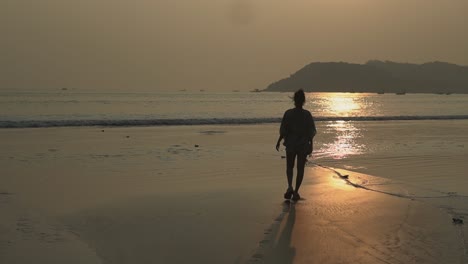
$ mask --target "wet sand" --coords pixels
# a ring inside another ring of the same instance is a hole
[[[284,160],[274,149],[277,133],[277,125],[258,125],[254,126],[204,126],[137,128],[80,128],[12,129],[0,130],[1,141],[0,164],[2,171],[0,178],[0,263],[268,263],[466,263],[466,225],[453,225],[450,213],[420,199],[388,194],[384,192],[401,194],[403,187],[388,183],[374,186],[379,192],[349,185],[332,170],[310,164],[301,193],[304,199],[295,204],[285,204],[281,198],[285,189]],[[338,170],[354,182],[388,182],[383,179],[348,171]]]
[[[347,180],[330,170],[319,167],[308,168],[309,180],[301,195],[306,198],[296,203],[283,203],[283,211],[269,229],[249,263],[466,263],[465,240],[467,229],[462,225],[454,225],[448,213],[414,199],[409,199],[393,195],[384,194],[379,191],[366,190],[348,185]],[[341,170],[341,175],[348,175],[350,181],[373,178],[373,176]],[[390,186],[389,191],[395,189]]]

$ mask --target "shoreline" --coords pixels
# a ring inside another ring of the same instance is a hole
[[[197,118],[175,119],[120,119],[110,120],[106,119],[98,120],[32,120],[10,121],[0,121],[0,130],[7,129],[33,129],[56,128],[99,128],[103,129],[108,128],[136,128],[140,127],[145,128],[170,127],[215,126],[223,126],[264,125],[279,124],[282,118],[276,117],[257,118]],[[468,120],[468,115],[435,115],[431,116],[349,116],[345,117],[341,116],[318,117],[314,117],[315,122],[380,122],[389,121],[393,122],[412,121],[463,121]]]

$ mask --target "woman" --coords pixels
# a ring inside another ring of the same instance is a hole
[[[290,109],[285,112],[281,123],[280,134],[276,146],[277,152],[279,149],[281,140],[284,139],[284,145],[286,148],[287,169],[286,170],[288,186],[286,193],[284,195],[284,199],[300,200],[299,189],[303,179],[306,156],[312,153],[313,143],[313,138],[316,134],[316,127],[311,113],[303,108],[305,101],[305,92],[301,89],[294,93],[294,100],[295,108]],[[292,187],[293,170],[296,157],[297,157],[297,173],[295,190]]]

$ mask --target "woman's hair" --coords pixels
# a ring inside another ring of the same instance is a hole
[[[302,107],[304,105],[305,101],[305,94],[303,90],[304,89],[300,89],[294,93],[294,103],[296,107]]]

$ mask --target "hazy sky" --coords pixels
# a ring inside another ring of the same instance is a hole
[[[463,0],[0,0],[0,89],[57,89],[62,87],[108,91],[167,90],[234,90],[264,89],[269,83],[285,77],[312,61],[341,61],[363,63],[370,59],[377,59],[419,63],[437,60],[468,65],[468,0]]]

